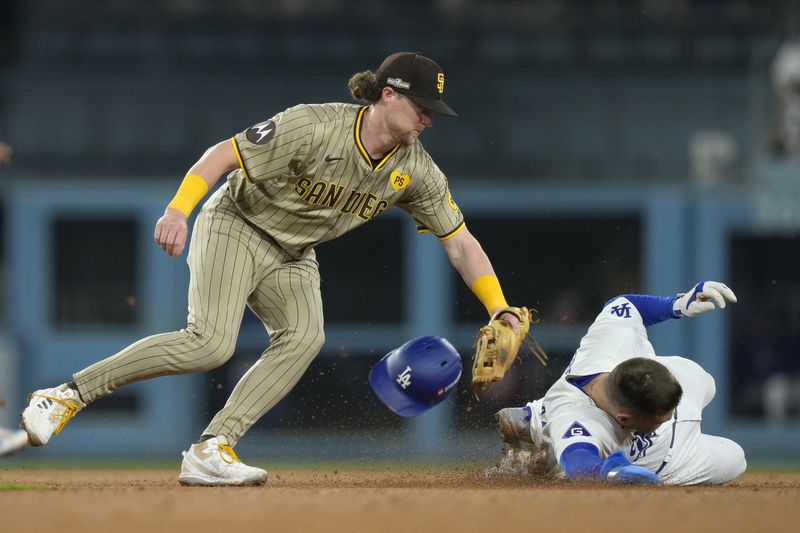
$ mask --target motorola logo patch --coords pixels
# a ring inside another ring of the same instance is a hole
[[[255,125],[246,131],[246,137],[252,144],[263,145],[270,141],[274,137],[276,129],[275,123],[271,120]]]

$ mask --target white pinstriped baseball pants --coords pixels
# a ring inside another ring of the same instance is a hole
[[[118,353],[75,374],[74,380],[83,400],[88,403],[113,392],[126,384],[162,376],[208,371],[224,363],[233,355],[246,304],[262,320],[270,337],[270,345],[236,385],[223,409],[216,414],[202,434],[224,436],[232,446],[244,435],[249,428],[293,388],[320,350],[324,342],[322,307],[318,266],[313,256],[296,260],[260,231],[248,225],[235,211],[224,186],[212,196],[199,214],[194,226],[187,260],[190,271],[188,324],[184,330],[150,336],[132,344]]]

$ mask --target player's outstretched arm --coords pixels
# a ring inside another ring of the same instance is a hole
[[[506,301],[489,259],[478,242],[464,226],[460,231],[451,237],[440,241],[452,264],[485,307],[490,316],[489,324],[480,329],[476,343],[476,352],[473,362],[472,385],[475,390],[483,389],[495,382],[502,380],[507,371],[516,359],[520,347],[525,344],[531,352],[542,364],[546,364],[547,355],[528,333],[532,323],[535,322],[535,312],[524,307],[510,307]]]
[[[671,319],[678,319],[684,316],[692,317],[705,312],[713,310],[717,307],[725,308],[727,302],[736,303],[736,297],[732,290],[722,283],[714,281],[703,281],[696,284],[689,292],[670,297],[633,294],[622,295],[636,308],[642,318],[643,324],[647,327]]]
[[[185,246],[188,235],[187,219],[194,208],[211,188],[215,185],[222,175],[238,167],[239,162],[231,140],[225,140],[209,148],[189,170],[173,199],[165,210],[164,214],[158,221],[155,228],[154,237],[157,244],[171,256],[177,256],[181,254]]]
[[[486,308],[490,317],[508,306],[490,261],[477,239],[465,227],[451,238],[440,241],[451,263],[461,276],[464,281],[473,291]],[[508,313],[502,316],[516,329],[518,322],[517,317]]]

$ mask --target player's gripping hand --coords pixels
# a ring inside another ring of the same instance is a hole
[[[158,221],[156,225],[154,237],[155,241],[165,252],[174,257],[181,254],[185,246],[188,234],[187,218],[181,211],[171,208],[167,208],[164,214]]]
[[[673,310],[676,314],[691,317],[713,310],[717,307],[724,309],[727,302],[737,303],[737,299],[732,290],[724,284],[716,281],[703,281],[696,284],[691,290],[684,294],[678,294],[679,297],[673,305]]]
[[[492,312],[492,316],[497,316],[497,318],[501,319],[508,323],[515,333],[519,332],[520,324],[520,320],[518,316],[511,312],[507,311],[502,308],[497,308]]]
[[[630,463],[623,451],[618,451],[609,455],[601,465],[600,474],[601,478],[610,483],[621,484],[656,484],[661,483],[658,475],[642,467]]]

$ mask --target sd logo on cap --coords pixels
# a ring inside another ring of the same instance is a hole
[[[458,116],[453,109],[442,100],[445,84],[444,74],[440,66],[434,61],[416,52],[398,52],[387,57],[376,72],[378,87],[384,87],[388,86],[403,94],[419,105],[436,113],[451,116]]]

